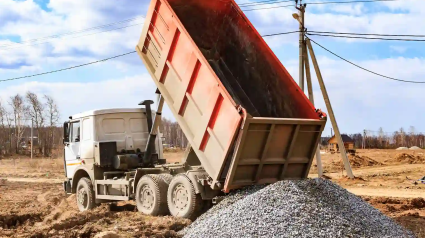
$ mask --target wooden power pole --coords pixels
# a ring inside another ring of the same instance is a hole
[[[301,2],[303,0],[300,0],[300,2],[299,7],[295,7],[299,10],[298,14],[293,14],[293,16],[299,23],[299,86],[301,89],[303,93],[304,91],[304,58],[305,60],[304,53],[305,44],[304,37],[305,39],[304,31],[305,33],[304,22],[304,16],[306,4],[303,5]]]
[[[320,69],[310,41],[307,37],[306,42],[311,57],[316,73],[316,74],[323,96],[327,109],[335,134],[336,138],[338,142],[340,152],[344,165],[346,171],[349,178],[354,178],[354,177],[346,152],[345,148],[335,117],[326,88],[321,74]]]

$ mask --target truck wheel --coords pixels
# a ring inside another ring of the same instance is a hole
[[[94,192],[91,180],[88,177],[84,177],[79,180],[76,190],[76,195],[77,205],[80,211],[84,211],[92,209],[95,207],[95,201]]]
[[[154,215],[152,216],[161,215],[167,215],[168,212],[166,195],[167,196],[167,185],[165,181],[158,175],[150,174],[152,175],[144,175],[139,181],[136,188],[136,203],[138,211],[148,215]]]
[[[202,199],[200,195],[195,193],[195,190],[193,184],[187,176],[182,174],[183,175],[178,175],[173,178],[168,188],[167,197],[167,203],[170,212],[172,216],[186,218],[193,220],[197,217],[199,213],[202,209]]]

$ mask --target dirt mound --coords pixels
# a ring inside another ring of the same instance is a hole
[[[421,155],[418,155],[416,156],[412,154],[404,153],[399,153],[393,158],[386,161],[385,162],[401,163],[416,164],[420,164],[425,163],[425,157]]]
[[[372,159],[370,157],[364,156],[354,155],[350,155],[348,156],[351,166],[355,168],[365,167],[382,165],[384,164],[382,163]],[[344,167],[343,162],[340,160],[332,162],[333,167],[334,166],[339,166],[342,168]]]
[[[425,200],[422,198],[400,198],[378,197],[362,197],[363,199],[375,207],[388,214],[392,214],[418,209],[424,209],[425,207]]]
[[[353,167],[365,167],[370,166],[383,165],[383,164],[366,156],[350,155],[349,158],[350,162]]]

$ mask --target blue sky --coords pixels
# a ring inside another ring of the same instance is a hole
[[[0,0],[0,80],[34,74],[89,62],[132,51],[139,39],[149,1],[124,0],[118,1],[106,0],[101,3],[94,0],[77,1],[73,0]],[[411,125],[418,131],[425,132],[425,115],[424,111],[425,85],[396,82],[373,75],[352,66],[342,61],[319,48],[314,46],[329,94],[341,131],[347,133],[359,132],[365,129],[377,131],[379,127],[383,127],[384,131],[392,132],[402,127],[407,130]],[[58,103],[63,121],[70,115],[86,110],[115,107],[135,107],[139,101],[154,97],[155,87],[143,64],[135,53],[121,58],[98,64],[53,74],[7,82],[0,82],[0,99],[6,104],[9,97],[18,93],[23,94],[29,90],[41,95],[46,93],[54,97]],[[425,0],[401,0],[392,2],[344,4],[308,5],[306,15],[306,27],[312,31],[325,31],[394,34],[425,34],[425,30],[420,26],[425,20]],[[425,81],[424,42],[375,41],[331,38],[316,36],[310,36],[316,41],[338,54],[362,66],[382,74],[407,80]],[[297,30],[298,26],[291,14],[295,12],[295,8],[277,8],[267,10],[246,12],[247,16],[261,34],[267,34]],[[297,82],[298,80],[298,43],[297,34],[267,37],[266,41]],[[135,20],[112,26],[108,29],[134,25],[123,29],[96,34],[97,30],[74,33],[86,29],[131,18]],[[326,110],[316,79],[313,73],[316,107]],[[39,38],[72,32],[73,34],[46,40]],[[262,7],[288,5],[287,3],[257,6]],[[324,134],[330,134],[330,120]],[[164,116],[172,117],[168,109]],[[13,43],[24,40],[24,44]],[[311,0],[305,2],[316,2],[320,0]]]

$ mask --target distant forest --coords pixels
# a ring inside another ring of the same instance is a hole
[[[31,118],[33,122],[33,144],[35,149],[34,153],[38,155],[46,157],[51,156],[54,149],[62,146],[63,131],[61,122],[59,122],[60,116],[59,109],[54,99],[47,94],[40,98],[34,93],[29,91],[24,95],[18,94],[7,99],[0,99],[0,156],[14,154],[30,154],[29,149],[31,141]],[[354,141],[355,148],[360,149],[363,145],[368,149],[388,149],[392,148],[417,146],[423,148],[425,147],[425,133],[417,132],[412,125],[407,132],[403,127],[397,131],[389,133],[380,128],[376,131],[365,130],[361,133],[348,134]],[[173,147],[180,148],[184,148],[188,145],[188,141],[177,122],[163,118],[160,130],[163,134],[164,139],[163,143],[165,148]],[[329,137],[321,137],[321,145],[326,147]]]

